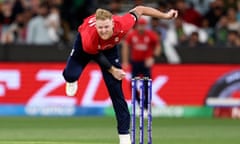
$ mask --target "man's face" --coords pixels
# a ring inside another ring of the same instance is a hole
[[[108,19],[104,20],[96,20],[96,28],[99,35],[101,39],[106,40],[110,38],[113,34],[113,21],[111,19]]]
[[[136,29],[141,33],[143,33],[146,29],[146,25],[144,24],[137,24]]]

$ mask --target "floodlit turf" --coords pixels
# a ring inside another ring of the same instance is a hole
[[[0,144],[118,144],[118,136],[116,132],[116,123],[114,117],[79,117],[64,118],[62,117],[58,118],[26,117],[0,117]],[[212,119],[204,118],[206,119],[188,118],[184,119],[176,118],[153,118],[153,144],[240,144],[240,120],[220,119]]]

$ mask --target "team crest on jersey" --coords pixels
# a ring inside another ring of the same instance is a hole
[[[115,37],[115,42],[118,42],[119,41],[119,37]]]
[[[96,19],[97,18],[93,17],[89,19],[91,20],[88,21],[89,26],[91,27],[95,25],[96,23]]]

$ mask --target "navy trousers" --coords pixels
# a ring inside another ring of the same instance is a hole
[[[122,89],[122,81],[120,81],[114,78],[111,73],[110,73],[105,69],[101,68],[101,69],[103,76],[104,81],[106,85],[111,98],[116,117],[117,121],[117,125],[118,133],[121,134],[127,134],[129,133],[130,123],[130,115],[127,104],[124,97]],[[67,64],[63,72],[64,77],[67,82],[73,82],[79,79],[80,76],[83,70],[90,60],[92,60],[93,55],[87,53],[83,51],[81,39],[81,37],[79,33],[76,37],[74,44],[73,49],[68,59]],[[110,62],[113,65],[118,68],[122,68],[121,67],[119,59],[119,55],[117,46],[116,46],[111,49],[103,51],[103,53]]]

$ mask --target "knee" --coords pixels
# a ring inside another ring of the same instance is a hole
[[[63,78],[64,76],[65,81],[69,82],[73,82],[77,80],[78,80],[78,75],[75,73],[68,70],[64,69],[63,74]]]

